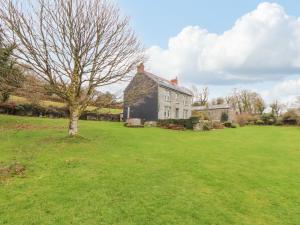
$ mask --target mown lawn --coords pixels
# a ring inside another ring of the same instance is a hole
[[[67,121],[46,119],[0,116],[0,159],[2,167],[16,161],[25,166],[25,174],[7,178],[2,176],[0,186],[0,224],[19,225],[28,225],[79,224],[86,225],[137,224],[186,225],[213,224],[217,225],[248,224],[262,225],[271,224],[300,224],[300,128],[286,127],[251,127],[221,130],[203,133],[173,131],[156,128],[133,129],[124,127],[119,123],[80,121],[80,134],[86,138],[65,139]]]

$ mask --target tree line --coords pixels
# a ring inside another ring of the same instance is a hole
[[[220,97],[213,99],[209,100],[209,91],[208,87],[203,87],[205,88],[200,89],[193,85],[192,89],[194,96],[194,101],[193,106],[222,105],[226,104],[230,106],[239,114],[247,113],[250,114],[262,115],[268,107],[271,113],[277,117],[279,117],[282,113],[288,109],[288,106],[282,103],[278,100],[275,100],[269,104],[266,103],[260,94],[254,91],[248,90],[241,90],[235,89],[228,95],[224,97]],[[300,95],[294,102],[295,108],[300,108]]]

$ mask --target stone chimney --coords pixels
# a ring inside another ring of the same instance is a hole
[[[178,81],[177,77],[174,79],[170,80],[170,82],[174,85],[178,85]]]
[[[145,72],[144,69],[144,65],[145,64],[141,63],[137,66],[137,73],[139,74],[143,74]]]

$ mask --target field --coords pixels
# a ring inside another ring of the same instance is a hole
[[[56,102],[52,101],[43,100],[39,102],[41,103],[40,104],[45,107],[50,107],[48,106],[56,107],[60,108],[65,107],[65,104],[60,102]],[[26,104],[30,103],[26,98],[17,96],[11,96],[9,102],[19,104]],[[103,113],[103,114],[107,113],[114,114],[119,114],[123,111],[120,109],[106,108],[102,108],[97,110],[98,113]],[[88,106],[86,110],[89,111],[95,111],[97,108],[93,106]]]
[[[300,218],[300,128],[292,127],[249,127],[196,133],[191,131],[174,131],[155,128],[136,129],[123,127],[121,123],[80,121],[80,132],[83,137],[71,138],[66,137],[67,120],[57,120],[34,118],[11,117],[1,115],[0,120],[0,159],[3,173],[5,165],[13,165],[15,161],[26,170],[11,176],[1,174],[0,179],[0,224],[19,225],[51,225],[55,224],[110,225],[114,224],[130,225],[159,224],[163,225],[174,224],[184,225],[215,224],[223,225],[242,224],[254,225],[281,224],[299,224]]]

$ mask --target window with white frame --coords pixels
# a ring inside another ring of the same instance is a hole
[[[165,101],[170,101],[171,97],[171,92],[170,91],[166,91],[165,94]]]
[[[164,109],[164,115],[165,119],[167,119],[171,117],[171,107],[167,106],[165,106]]]

